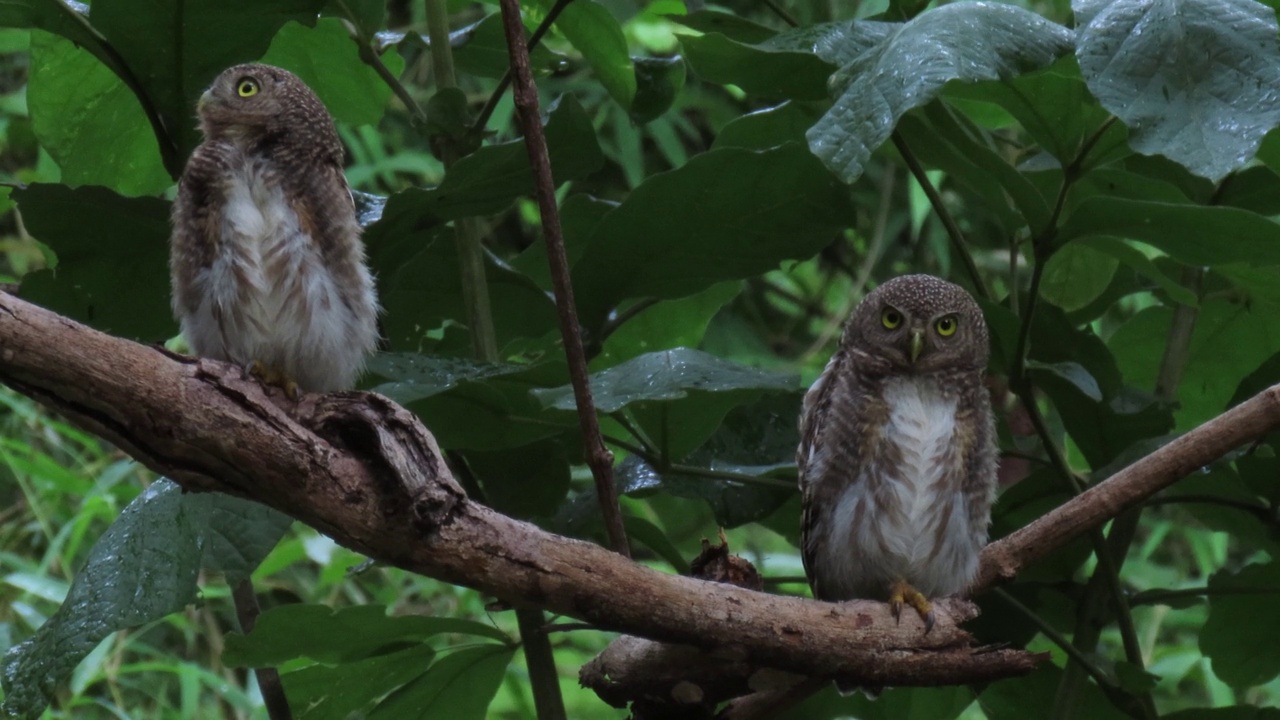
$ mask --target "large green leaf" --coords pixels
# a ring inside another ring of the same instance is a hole
[[[1102,293],[1109,285],[1120,262],[1114,257],[1081,243],[1072,243],[1052,255],[1046,264],[1040,290],[1044,298],[1069,312],[1086,306]]]
[[[1214,672],[1221,679],[1234,687],[1243,688],[1266,683],[1280,674],[1280,657],[1273,650],[1280,641],[1280,617],[1274,611],[1280,591],[1280,564],[1272,562],[1264,564],[1251,564],[1236,572],[1225,570],[1215,574],[1208,583],[1211,591],[1209,618],[1199,635],[1201,652],[1211,659]]]
[[[510,61],[500,13],[492,13],[480,21],[450,33],[455,62],[460,71],[470,74],[497,79],[505,75],[510,65]],[[568,64],[564,56],[548,49],[542,42],[530,52],[530,64],[535,76],[545,75]]]
[[[58,163],[62,171],[62,181],[70,186],[103,185],[129,196],[158,194],[174,183],[162,161],[157,139],[136,96],[111,69],[88,51],[61,37],[34,30],[31,41],[31,64],[27,98],[33,129],[42,146]]]
[[[1124,237],[1148,244],[1185,263],[1195,266],[1247,262],[1257,265],[1280,265],[1280,225],[1255,213],[1235,208],[1134,200],[1104,196],[1093,196],[1082,202],[1070,215],[1059,234],[1060,242],[1066,242],[1074,238],[1100,235]]]
[[[583,56],[592,69],[596,77],[620,106],[630,110],[636,93],[636,78],[626,39],[620,26],[606,7],[593,0],[582,0],[566,5],[555,22],[555,26]],[[545,10],[549,10],[555,5],[554,0],[538,0]]]
[[[563,362],[546,362],[536,365],[487,365],[452,358],[401,353],[384,353],[370,359],[369,370],[374,390],[387,395],[419,415],[444,448],[489,451],[511,449],[578,428],[576,417],[561,411],[545,409],[530,393],[532,389],[558,386],[567,381],[567,370]]]
[[[495,643],[451,650],[434,662],[423,676],[409,683],[386,698],[367,716],[369,720],[399,720],[412,717],[446,717],[452,720],[485,720],[490,703],[503,679],[514,652],[513,648]]]
[[[84,568],[78,573],[60,609],[31,638],[6,652],[0,674],[6,694],[3,710],[21,717],[37,717],[59,686],[66,682],[78,663],[110,633],[150,622],[181,609],[197,598],[197,578],[201,569],[226,570],[240,578],[257,565],[276,543],[288,524],[257,511],[249,501],[227,497],[217,498],[187,493],[178,485],[162,478],[137,497],[93,546]],[[239,552],[243,557],[239,563],[227,562],[226,554]],[[211,532],[222,537],[216,548],[210,548]],[[227,522],[229,518],[237,520],[226,527],[213,527],[213,523]]]
[[[62,185],[35,184],[13,191],[30,234],[48,245],[57,256],[57,268],[28,274],[23,279],[21,294],[24,298],[102,330],[145,342],[162,342],[178,332],[170,311],[167,257],[169,229],[169,203],[153,198],[124,198],[102,187],[68,188]]]
[[[742,291],[742,282],[731,281],[714,285],[704,291],[682,298],[660,302],[632,315],[609,335],[604,344],[601,354],[592,363],[595,368],[607,367],[652,351],[681,347],[698,347],[708,325],[717,312]]]
[[[679,348],[671,350],[648,353],[611,368],[592,374],[591,383],[594,402],[598,412],[613,413],[639,401],[666,401],[687,398],[690,392],[716,393],[743,390],[769,391],[773,392],[793,390],[796,385],[796,377],[749,368],[696,350]],[[572,386],[566,385],[561,387],[534,391],[534,395],[546,406],[564,410],[574,410],[576,406]]]
[[[717,524],[729,528],[764,519],[797,493],[794,457],[799,441],[797,422],[803,393],[769,394],[749,405],[732,409],[707,442],[681,461],[681,465],[707,470],[708,474],[656,470],[637,458],[628,458],[619,469],[626,493],[633,494],[656,490],[682,497],[702,499],[711,507]],[[744,476],[743,480],[713,477],[713,473],[734,473]]]
[[[810,52],[803,52],[746,44],[717,33],[709,33],[699,36],[679,36],[685,56],[696,74],[713,83],[737,85],[748,93],[768,98],[783,98],[799,100],[821,100],[827,97],[827,78],[836,68]]]
[[[436,654],[435,650],[425,643],[358,660],[334,665],[316,664],[281,674],[281,679],[290,705],[304,720],[348,720],[353,717],[364,717],[383,696],[425,673]],[[302,632],[313,632],[311,628]]]
[[[809,257],[829,243],[837,230],[853,220],[848,190],[825,170],[804,146],[793,143],[759,153],[734,147],[701,153],[679,169],[651,176],[600,221],[572,272],[582,325],[591,330],[598,328],[614,305],[626,298],[650,296],[669,299],[695,293],[721,281],[744,278],[773,269],[783,260]]]
[[[1280,321],[1276,318],[1274,306],[1237,304],[1220,300],[1204,302],[1197,316],[1184,371],[1177,393],[1179,407],[1175,415],[1180,430],[1190,429],[1220,413],[1232,397],[1240,380],[1280,349]],[[1165,349],[1173,312],[1171,308],[1155,307],[1140,312],[1118,329],[1108,343],[1127,382],[1142,387],[1153,388]]]
[[[1028,11],[1009,5],[981,3],[958,3],[933,9],[896,28],[877,44],[855,56],[832,77],[831,83],[840,94],[830,111],[811,128],[807,136],[814,154],[847,183],[860,176],[870,153],[889,137],[897,120],[909,110],[935,98],[947,82],[954,80],[976,81],[1006,78],[1047,65],[1072,47],[1072,32]]]
[[[370,65],[361,60],[358,45],[350,39],[342,21],[335,18],[321,18],[312,28],[297,22],[288,22],[276,35],[261,61],[291,71],[312,88],[336,120],[355,125],[374,125],[378,123],[392,94],[391,88]],[[393,75],[399,76],[405,63],[394,48],[380,56],[383,63]]]
[[[194,111],[198,96],[219,72],[236,63],[254,61],[262,56],[278,30],[290,20],[313,24],[326,0],[190,0],[172,3],[156,3],[149,0],[96,0],[90,16],[94,26],[116,47],[138,81],[177,145],[179,158],[185,158],[198,142]]]
[[[325,605],[296,603],[272,608],[261,614],[254,629],[249,635],[231,634],[227,636],[223,660],[230,665],[253,667],[271,666],[302,657],[329,664],[358,661],[400,649],[407,643],[418,643],[445,633],[465,634],[494,639],[504,643],[510,642],[506,634],[491,625],[458,618],[417,615],[392,616],[387,614],[387,608],[380,605],[361,605],[337,609]]]
[[[1258,148],[1263,136],[1280,122],[1280,97],[1274,90],[1280,83],[1280,43],[1274,10],[1252,0],[1074,0],[1073,7],[1080,29],[1075,53],[1088,86],[1104,107],[1122,119],[1130,128],[1130,145],[1141,154],[1162,154],[1215,181],[1246,163]]]

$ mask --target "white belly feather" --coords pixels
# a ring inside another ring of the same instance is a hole
[[[943,482],[943,468],[956,459],[948,459],[956,429],[957,398],[944,395],[932,380],[911,377],[890,381],[884,391],[890,413],[880,432],[881,441],[896,444],[899,463],[870,462],[849,470],[860,475],[840,496],[827,520],[834,533],[816,561],[823,566],[824,583],[833,596],[882,598],[893,580],[906,580],[927,596],[947,595],[963,590],[974,577],[982,539],[964,530],[968,509],[962,493]],[[868,491],[871,485],[884,485],[888,492],[879,496]],[[881,506],[882,500],[901,511],[893,512]]]
[[[220,251],[210,266],[201,270],[196,282],[204,288],[201,307],[183,318],[183,331],[196,354],[246,364],[257,360],[283,370],[305,390],[322,391],[351,387],[376,340],[374,317],[376,302],[371,278],[362,265],[359,274],[363,287],[347,289],[355,300],[355,309],[344,302],[335,278],[328,270],[317,245],[301,227],[297,216],[278,183],[269,180],[251,163],[246,163],[226,185],[227,195],[222,214]]]

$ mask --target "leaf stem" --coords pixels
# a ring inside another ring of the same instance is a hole
[[[984,299],[991,300],[991,294],[979,272],[976,264],[967,246],[963,233],[945,205],[940,194],[928,177],[924,169],[906,142],[901,133],[895,130],[891,137],[892,141],[904,160],[913,176],[921,186],[944,227],[951,242],[953,249],[960,258],[974,286],[976,292]]]
[[[253,670],[270,720],[292,720],[293,716],[282,685],[278,670],[274,667],[260,667]],[[253,630],[260,613],[260,606],[250,577],[246,577],[234,586],[232,593],[233,604],[242,633],[248,636]]]
[[[1130,600],[1131,606],[1140,606],[1162,604],[1185,598],[1202,597],[1222,597],[1256,595],[1275,595],[1280,594],[1280,588],[1212,588],[1204,586],[1191,588],[1175,589],[1155,589],[1144,591],[1133,596]]]
[[[613,457],[603,442],[592,396],[580,325],[577,317],[555,193],[555,187],[544,133],[539,118],[539,99],[532,77],[518,0],[501,0],[501,10],[513,74],[513,91],[516,116],[523,133],[535,181],[535,194],[539,205],[562,337],[577,406],[587,463],[592,471],[605,526],[612,548],[626,557],[630,554],[612,469]]]
[[[764,4],[788,25],[793,28],[798,27],[800,24],[798,20],[776,0],[762,0]]]

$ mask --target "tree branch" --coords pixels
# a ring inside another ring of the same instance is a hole
[[[452,477],[432,437],[411,413],[377,394],[354,392],[302,396],[296,403],[248,378],[235,365],[186,357],[112,337],[8,295],[0,294],[0,381],[77,422],[191,491],[221,491],[265,503],[322,531],[342,545],[397,567],[512,600],[524,601],[611,630],[710,649],[756,664],[808,675],[849,677],[870,684],[961,683],[1026,672],[1037,658],[1026,653],[974,655],[973,662],[950,661],[929,668],[930,650],[966,648],[971,637],[956,625],[976,612],[969,602],[940,601],[938,624],[926,636],[914,615],[897,624],[885,604],[869,601],[833,604],[767,594],[650,570],[597,545],[557,536],[502,515],[469,499]]]

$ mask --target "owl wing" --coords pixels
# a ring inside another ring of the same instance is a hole
[[[849,382],[857,373],[857,354],[842,347],[832,357],[821,374],[805,395],[800,422],[800,442],[797,453],[798,476],[802,500],[801,551],[803,564],[815,598],[825,598],[816,569],[818,544],[823,537],[831,534],[820,527],[824,520],[822,509],[832,509],[848,483],[856,481],[859,458],[859,447],[852,437],[860,423],[861,409],[860,394],[854,391]]]
[[[221,219],[226,199],[220,180],[227,170],[227,148],[217,143],[203,143],[195,149],[182,174],[172,212],[172,225],[170,263],[173,288],[173,303],[175,314],[181,317],[195,312],[206,297],[206,290],[199,285],[199,276],[212,265],[219,249]]]

